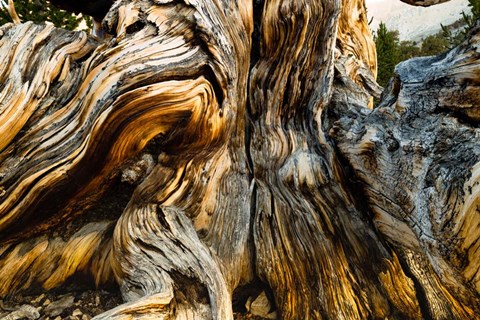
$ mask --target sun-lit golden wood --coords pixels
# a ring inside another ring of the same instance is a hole
[[[64,31],[45,24],[7,24],[0,29],[0,147],[0,297],[32,291],[60,290],[64,284],[81,278],[82,284],[101,287],[117,283],[125,303],[100,315],[95,319],[234,319],[235,314],[262,307],[261,314],[287,319],[474,319],[480,314],[479,203],[480,152],[478,146],[478,77],[480,73],[478,28],[457,48],[444,56],[415,59],[398,65],[395,78],[385,90],[379,108],[368,109],[373,96],[379,97],[381,89],[374,81],[377,65],[363,0],[286,0],[256,1],[204,0],[192,1],[136,0],[114,3],[104,22],[109,40],[98,41],[81,32]],[[415,1],[415,5],[429,5],[440,1]]]

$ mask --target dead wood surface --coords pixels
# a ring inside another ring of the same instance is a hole
[[[0,44],[0,173],[0,296],[35,290],[53,290],[80,277],[98,288],[117,283],[125,303],[96,317],[102,319],[231,319],[244,308],[264,318],[299,319],[475,319],[480,314],[479,169],[479,30],[475,28],[463,44],[440,57],[417,58],[398,65],[395,77],[383,92],[380,107],[370,110],[372,96],[380,96],[381,89],[373,79],[377,69],[374,45],[368,26],[363,0],[322,1],[312,0],[231,1],[227,0],[167,1],[116,1],[103,23],[111,37],[99,42],[81,32],[72,32],[30,22],[2,26]],[[418,1],[410,4],[431,5],[440,1]]]

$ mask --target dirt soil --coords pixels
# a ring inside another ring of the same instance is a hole
[[[0,320],[34,319],[45,320],[55,319],[56,320],[64,319],[75,320],[89,320],[94,316],[113,308],[122,303],[122,300],[118,292],[111,292],[103,290],[88,290],[81,292],[75,292],[59,294],[51,293],[44,293],[37,295],[14,295],[0,300]]]

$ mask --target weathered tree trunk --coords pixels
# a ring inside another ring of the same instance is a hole
[[[2,26],[0,44],[0,201],[0,296],[32,290],[51,290],[81,275],[99,287],[112,283],[119,285],[125,304],[100,315],[96,319],[233,319],[232,300],[245,302],[252,287],[266,291],[272,305],[262,316],[286,319],[476,319],[480,313],[480,154],[478,122],[480,118],[480,27],[473,30],[464,44],[442,56],[413,59],[399,65],[377,109],[368,109],[372,96],[379,96],[381,88],[373,81],[377,63],[363,0],[280,0],[258,1],[202,0],[192,1],[136,0],[115,2],[103,24],[112,37],[100,43],[81,32],[72,32],[30,23]],[[430,5],[441,1],[406,1],[418,5]]]

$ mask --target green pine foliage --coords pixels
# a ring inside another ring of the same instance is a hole
[[[477,21],[480,17],[480,0],[469,0],[469,7],[471,7],[471,14],[468,15],[464,13],[464,19],[467,24],[467,28],[471,28],[474,26],[476,19]]]
[[[458,45],[462,42],[465,37],[466,33],[466,29],[461,30],[458,32],[452,32],[451,28],[453,28],[451,26],[447,26],[441,25],[442,30],[442,34],[448,43],[450,48],[456,47]],[[463,21],[459,21],[457,22],[461,22]]]
[[[449,48],[449,44],[448,40],[444,37],[442,33],[436,33],[438,34],[428,36],[422,41],[420,53],[421,56],[427,56],[436,55],[443,52],[448,50]]]
[[[66,28],[64,29],[72,30],[76,29],[80,24],[83,18],[81,16],[77,16],[71,13],[61,10],[44,0],[14,0],[16,11],[22,21],[31,21],[38,23],[45,21],[50,21],[57,27]],[[7,0],[1,1],[0,12],[0,26],[6,23],[12,21],[8,13],[6,6]]]
[[[403,61],[408,59],[422,55],[422,49],[416,42],[412,41],[401,41],[398,46],[399,57],[398,58],[399,61]]]
[[[444,38],[447,39],[450,49],[460,44],[465,38],[468,32],[474,27],[475,23],[480,17],[480,0],[469,0],[469,6],[471,10],[470,14],[463,12],[462,14],[462,18],[451,26],[447,26],[441,25]],[[456,31],[452,31],[452,29],[458,29],[458,24],[465,26]]]
[[[380,23],[378,30],[374,36],[374,40],[376,44],[378,68],[377,82],[382,86],[386,86],[393,75],[395,66],[402,61],[415,57],[437,55],[461,43],[469,31],[480,17],[480,0],[468,0],[471,10],[470,14],[464,13],[462,18],[454,24],[448,27],[441,25],[442,31],[436,34],[428,36],[419,43],[411,41],[399,41],[398,31],[394,30],[387,30],[385,23]],[[460,31],[451,32],[456,29]]]
[[[380,23],[378,30],[374,36],[374,40],[376,45],[378,69],[377,82],[382,86],[386,86],[393,75],[395,66],[402,61],[419,56],[426,56],[437,55],[449,49],[449,42],[444,36],[442,32],[437,34],[428,36],[419,43],[412,41],[400,41],[398,31],[394,30],[388,30],[384,23]]]
[[[389,31],[384,23],[380,23],[378,30],[374,37],[374,40],[376,44],[378,69],[377,81],[380,85],[385,86],[393,74],[394,68],[399,61],[398,38],[398,32],[394,31]]]

